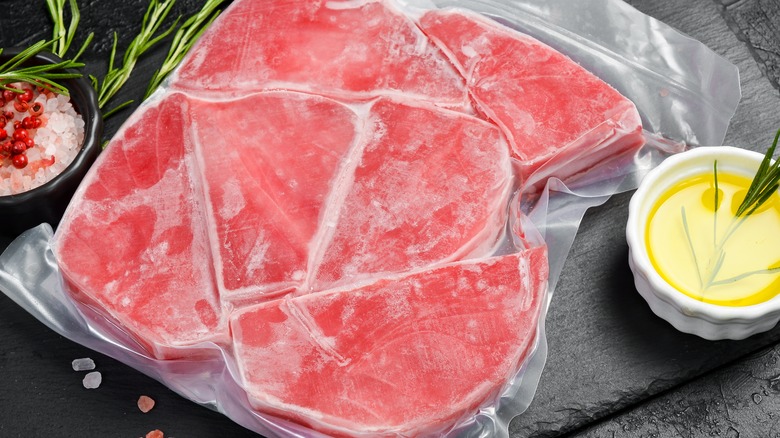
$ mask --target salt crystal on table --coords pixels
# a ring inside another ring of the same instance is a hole
[[[144,413],[147,413],[154,407],[155,403],[154,399],[144,395],[139,397],[137,404],[138,408]]]
[[[84,377],[83,382],[83,386],[87,389],[95,389],[99,387],[102,381],[102,377],[101,373],[97,371],[94,371],[89,373]]]
[[[74,371],[86,371],[95,369],[95,365],[94,361],[90,358],[80,358],[72,361],[72,367]]]

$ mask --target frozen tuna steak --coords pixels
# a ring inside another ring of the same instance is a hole
[[[508,148],[496,127],[470,116],[419,103],[380,99],[371,106],[363,128],[363,144],[359,155],[353,161],[358,165],[345,179],[344,194],[332,197],[339,215],[325,219],[333,225],[332,238],[327,242],[322,259],[317,261],[315,289],[361,280],[379,273],[403,272],[421,268],[436,262],[456,259],[475,252],[483,254],[496,243],[506,221],[505,213],[512,177]]]
[[[503,230],[505,211],[512,179],[508,148],[496,127],[471,116],[412,101],[407,102],[384,98],[355,108],[319,96],[290,92],[270,92],[251,95],[244,99],[217,102],[192,99],[189,105],[203,174],[217,276],[223,299],[243,299],[289,292],[319,290],[337,283],[351,283],[384,273],[403,272],[452,259],[494,246]]]
[[[55,252],[75,291],[98,302],[156,352],[217,337],[217,327],[202,327],[198,322],[221,322],[219,299],[232,302],[232,306],[293,292],[300,294],[430,266],[475,253],[484,254],[497,243],[504,230],[507,200],[512,180],[508,148],[496,127],[472,116],[430,105],[384,98],[371,103],[351,106],[320,96],[283,91],[250,94],[242,99],[214,101],[173,93],[151,105],[124,128],[85,183],[57,234]],[[176,333],[170,337],[149,335],[161,330],[155,316],[171,315],[164,325]],[[155,166],[142,166],[130,157],[156,155]],[[188,319],[174,312],[192,312]]]
[[[564,55],[531,37],[517,32],[477,14],[458,10],[427,11],[420,20],[420,27],[449,57],[465,79],[470,93],[478,109],[501,128],[512,146],[522,179],[526,185],[544,181],[549,175],[567,179],[602,161],[618,156],[627,151],[633,152],[644,143],[640,118],[634,104],[611,87]],[[535,173],[533,181],[526,180]]]
[[[550,175],[568,178],[641,143],[639,120],[633,105],[605,84],[551,48],[485,19],[457,12],[433,11],[422,16],[420,24],[432,40],[388,1],[345,1],[235,0],[204,35],[172,79],[125,124],[82,183],[54,237],[53,250],[72,295],[127,332],[155,358],[198,357],[201,345],[218,344],[230,363],[238,363],[240,380],[254,409],[339,435],[416,435],[445,431],[492,401],[532,351],[548,274],[545,247],[525,248],[519,225],[507,220],[510,191]],[[472,114],[467,92],[481,115]],[[505,229],[519,234],[505,239]]]
[[[244,92],[250,90],[288,89],[352,99],[373,97],[382,94],[402,94],[435,102],[451,107],[463,107],[467,101],[463,79],[443,55],[408,18],[387,2],[341,0],[319,1],[273,0],[236,2],[198,43],[198,48],[180,67],[173,82],[174,87],[195,91]]]
[[[272,92],[252,95],[244,99],[216,102],[193,99],[190,106],[205,187],[217,277],[223,297],[229,299],[264,294],[278,294],[302,286],[307,276],[310,250],[316,245],[315,239],[331,193],[341,188],[334,185],[345,177],[344,162],[349,159],[348,152],[357,147],[362,122],[354,112],[344,105],[322,97],[290,92]]]
[[[368,436],[417,436],[441,431],[442,427],[467,415],[497,395],[497,391],[516,371],[531,350],[534,342],[547,279],[546,250],[542,247],[504,256],[465,261],[380,280],[361,287],[322,292],[295,298],[266,302],[233,315],[231,322],[239,368],[252,403],[258,410],[303,422],[317,429],[336,434],[364,434]]]
[[[181,95],[173,95],[159,105],[149,107],[134,116],[108,149],[104,151],[75,196],[58,229],[53,245],[63,277],[81,301],[101,307],[116,322],[129,331],[158,358],[182,355],[175,349],[205,341],[226,339],[225,324],[211,267],[212,259],[201,198],[194,190],[200,185],[192,152],[193,145],[185,130],[190,121],[184,112],[187,100]]]

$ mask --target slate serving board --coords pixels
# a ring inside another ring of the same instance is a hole
[[[621,194],[586,214],[558,285],[547,320],[548,360],[537,394],[529,410],[510,424],[511,437],[689,437],[718,436],[764,437],[780,433],[780,346],[780,328],[742,341],[711,342],[678,332],[653,314],[635,290],[628,266],[624,230],[630,193]],[[166,436],[199,438],[256,436],[219,414],[183,399],[155,381],[115,361],[59,337],[0,294],[0,437],[139,437],[156,428],[165,431]],[[780,123],[780,36],[780,4],[772,0],[629,0],[631,5],[703,42],[740,68],[743,98],[724,143],[755,150],[764,150]],[[95,31],[95,41],[84,56],[88,73],[103,77],[114,32],[118,33],[120,49],[127,46],[146,8],[146,0],[80,0],[82,15],[79,37]],[[7,0],[0,2],[0,47],[23,46],[50,36],[51,29],[43,1]],[[161,45],[142,60],[116,102],[140,98],[154,70],[166,53]],[[81,381],[85,373],[71,370],[72,359],[92,356],[104,377],[100,389],[84,390]],[[106,138],[110,138],[134,109],[134,105],[111,118],[106,125]],[[201,1],[179,0],[170,16],[194,13]],[[153,397],[158,403],[150,413],[142,414],[135,405],[140,394]]]

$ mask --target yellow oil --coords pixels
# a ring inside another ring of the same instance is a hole
[[[714,172],[705,173],[682,181],[666,191],[652,208],[646,232],[646,244],[652,264],[665,280],[681,292],[697,300],[724,306],[745,306],[767,301],[780,292],[780,268],[780,254],[780,196],[776,193],[757,211],[747,216],[736,217],[736,211],[750,184],[751,178],[719,171],[717,176],[718,188],[718,204],[716,209]]]

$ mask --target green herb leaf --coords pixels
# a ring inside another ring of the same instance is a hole
[[[772,274],[780,271],[780,267],[770,267],[770,268],[751,271],[743,273],[739,275],[716,281],[714,281],[710,284],[713,286],[718,285],[722,285],[732,283],[754,275],[765,274]]]
[[[700,266],[693,243],[691,237],[686,214],[685,207],[681,207],[681,214],[684,231],[693,260],[696,267],[697,275],[699,282],[700,288],[704,288],[704,285],[701,273]]]
[[[720,201],[717,159],[713,163],[714,197],[713,232],[713,250],[708,263],[704,270],[707,275],[706,281],[702,274],[702,267],[699,262],[692,239],[685,209],[681,206],[681,216],[683,228],[696,269],[700,286],[704,291],[712,286],[731,283],[753,275],[780,272],[780,266],[746,272],[742,274],[725,279],[718,280],[717,277],[725,261],[726,255],[724,248],[725,244],[736,231],[745,221],[749,215],[753,213],[775,194],[780,187],[780,160],[773,162],[772,158],[780,137],[780,130],[778,130],[771,146],[765,154],[743,200],[738,208],[734,218],[721,237],[718,237],[718,205]]]
[[[221,11],[216,8],[222,4],[225,0],[208,0],[198,13],[186,20],[176,32],[167,55],[160,69],[157,70],[148,85],[144,99],[150,96],[153,92],[181,61],[206,28],[208,28]]]
[[[71,16],[70,24],[66,27],[64,19],[65,0],[45,0],[50,15],[54,23],[53,30],[53,39],[49,41],[43,40],[33,44],[0,66],[0,89],[18,92],[24,91],[8,85],[18,82],[26,82],[63,95],[69,95],[68,89],[57,81],[64,79],[70,79],[82,77],[80,73],[65,72],[64,69],[79,69],[85,65],[77,61],[91,41],[93,34],[89,35],[73,59],[66,59],[66,53],[73,40],[80,18],[80,14],[75,0],[69,0]],[[64,60],[52,64],[30,65],[29,61],[42,51],[50,51]],[[0,48],[0,54],[4,51]]]
[[[777,190],[780,185],[780,161],[771,162],[780,136],[780,130],[778,130],[771,146],[767,151],[748,190],[744,199],[738,208],[736,214],[737,216],[750,215],[768,200]]]
[[[714,160],[713,167],[714,189],[714,204],[713,233],[713,247],[717,246],[717,234],[718,224],[717,224],[719,204],[719,188],[717,166],[717,160]]]
[[[64,18],[65,0],[46,0],[46,5],[53,22],[53,40],[55,42],[52,52],[62,58],[64,58],[73,40],[77,28],[80,21],[80,14],[76,0],[69,0],[71,19],[66,27]]]
[[[0,67],[0,89],[23,92],[8,85],[18,82],[27,82],[60,94],[69,95],[67,88],[56,81],[63,79],[68,79],[81,77],[81,73],[70,73],[62,70],[81,68],[85,64],[72,60],[65,60],[61,62],[52,64],[34,65],[24,66],[27,62],[39,53],[50,48],[54,41],[48,41],[42,40],[30,46],[4,63]]]
[[[114,67],[117,48],[117,35],[114,33],[114,41],[109,62],[109,68],[102,82],[96,88],[98,92],[98,102],[101,109],[110,101],[128,80],[138,60],[143,54],[173,31],[178,23],[178,19],[168,28],[158,33],[160,27],[170,11],[174,4],[174,0],[152,0],[147,9],[142,22],[141,29],[125,51],[121,67]],[[104,119],[113,114],[118,110],[133,102],[128,100],[111,110],[104,113]]]

